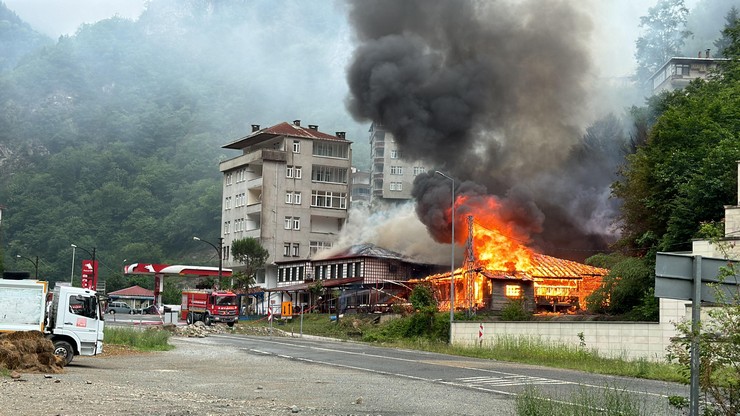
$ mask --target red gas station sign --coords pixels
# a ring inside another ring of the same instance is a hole
[[[82,274],[81,287],[87,289],[96,290],[97,286],[98,278],[98,261],[86,260],[82,260]]]

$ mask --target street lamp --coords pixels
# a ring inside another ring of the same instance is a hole
[[[73,284],[74,274],[74,265],[75,255],[75,251],[77,247],[75,244],[71,244],[71,246],[73,249],[72,261],[71,270],[70,286],[74,285]]]
[[[435,173],[440,175],[445,178],[449,179],[452,183],[451,187],[452,191],[451,210],[451,221],[452,225],[451,232],[451,254],[450,297],[450,322],[454,321],[455,290],[454,285],[454,269],[455,247],[455,193],[454,186],[455,182],[454,179],[439,171],[435,171]]]
[[[19,255],[16,255],[17,258],[20,258],[25,259],[29,261],[34,264],[35,270],[35,279],[38,280],[38,270],[39,260],[38,256],[35,257],[35,261],[32,259],[31,258]]]
[[[223,238],[219,236],[219,245],[218,247],[212,243],[206,240],[201,239],[195,235],[192,240],[200,241],[208,244],[212,246],[216,251],[219,257],[218,276],[219,285],[223,284],[221,283],[222,274],[222,262],[223,258],[222,254],[223,242]]]

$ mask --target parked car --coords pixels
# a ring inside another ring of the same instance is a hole
[[[159,308],[155,305],[149,305],[149,306],[142,308],[134,310],[134,313],[139,314],[159,314]]]
[[[112,302],[108,304],[108,305],[105,311],[106,313],[111,314],[121,313],[126,314],[133,314],[134,310],[130,306],[124,302]]]

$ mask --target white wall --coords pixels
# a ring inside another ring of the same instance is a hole
[[[666,299],[660,299],[660,322],[653,323],[641,322],[579,321],[557,322],[538,322],[534,321],[520,322],[483,322],[482,346],[495,344],[498,337],[521,337],[538,340],[544,343],[579,347],[581,340],[578,334],[582,333],[587,349],[594,349],[604,357],[628,359],[632,360],[642,358],[652,361],[664,361],[671,337],[678,335],[673,323],[691,319],[691,302]],[[452,326],[452,345],[475,346],[480,342],[479,333],[480,322],[454,322]]]

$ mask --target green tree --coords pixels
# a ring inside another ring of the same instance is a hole
[[[590,311],[597,313],[605,313],[615,315],[623,315],[627,318],[635,320],[654,321],[658,318],[658,304],[653,294],[654,266],[644,258],[630,257],[616,253],[607,255],[601,254],[588,259],[586,263],[610,269],[608,275],[604,277],[602,285],[586,298],[586,302]]]
[[[437,302],[434,296],[434,292],[429,284],[418,284],[413,288],[409,297],[409,302],[411,303],[414,310],[419,310],[424,309],[430,307],[436,308]]]
[[[729,57],[733,54],[732,51],[725,51],[734,44],[732,36],[734,30],[736,30],[740,24],[740,15],[736,7],[732,6],[725,17],[726,21],[724,28],[722,31],[722,36],[713,43],[716,49],[716,56]]]
[[[316,280],[314,283],[310,284],[308,290],[311,297],[311,303],[313,307],[316,307],[321,296],[324,290],[323,284],[321,280]]]
[[[258,239],[248,237],[243,239],[239,239],[232,241],[231,250],[232,258],[237,262],[241,264],[241,270],[235,277],[235,284],[238,288],[246,291],[254,284],[256,272],[264,266],[266,261],[269,256],[269,252],[262,246]]]
[[[180,304],[182,299],[182,289],[178,288],[176,284],[169,280],[165,280],[162,295],[162,300],[163,304]]]
[[[736,65],[727,67],[723,75],[707,81],[696,80],[683,90],[665,94],[650,101],[651,111],[659,115],[649,131],[647,141],[630,156],[620,172],[621,178],[611,186],[614,195],[623,201],[620,217],[623,234],[618,246],[649,257],[657,251],[676,251],[689,249],[701,223],[720,220],[724,214],[723,205],[736,200],[737,176],[735,166],[740,157],[740,83],[736,82],[739,70]]]
[[[681,50],[687,37],[691,35],[690,31],[686,30],[686,23],[689,10],[685,7],[684,0],[658,0],[656,5],[648,9],[648,15],[640,17],[640,28],[644,29],[644,34],[636,40],[637,79],[641,82],[645,82],[653,73],[671,57],[681,55]]]

